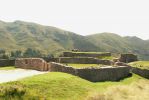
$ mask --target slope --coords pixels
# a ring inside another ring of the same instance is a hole
[[[134,53],[139,55],[140,59],[149,59],[149,42],[147,40],[143,40],[135,36],[136,37],[129,37],[131,36],[123,37],[119,36],[119,35],[111,33],[97,33],[99,34],[95,34],[86,36],[86,37],[89,41],[93,43],[97,46],[101,48],[103,48],[103,50],[112,52],[127,53]]]
[[[83,36],[70,32],[59,29],[54,27],[38,25],[38,24],[26,22],[20,21],[16,21],[14,22],[7,23],[5,22],[0,22],[0,35],[1,35],[0,39],[1,41],[0,48],[4,48],[12,50],[16,49],[20,49],[23,50],[27,48],[34,48],[46,53],[50,52],[53,53],[70,49],[76,48],[82,50],[95,50],[98,48],[86,40]],[[7,44],[8,45],[3,45],[3,42]]]

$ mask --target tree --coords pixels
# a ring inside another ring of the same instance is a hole
[[[16,58],[22,57],[22,51],[18,50],[16,51],[12,51],[11,53],[11,57]]]
[[[23,54],[24,57],[42,57],[42,55],[40,51],[39,50],[31,49],[33,48],[30,48],[26,49],[26,50]]]
[[[10,57],[5,53],[7,52],[3,49],[0,49],[0,59],[8,59]]]
[[[0,54],[5,54],[7,52],[3,49],[0,49]]]

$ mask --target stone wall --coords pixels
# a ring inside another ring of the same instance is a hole
[[[40,58],[18,58],[17,60],[16,58],[15,65],[16,67],[21,68],[28,69],[32,69],[42,71],[47,71],[48,69],[48,63],[42,59]]]
[[[2,59],[0,59],[0,67],[10,66],[14,66],[15,64],[15,60]]]
[[[52,62],[50,63],[49,64],[49,68],[48,68],[50,72],[63,72],[68,73],[73,75],[77,75],[76,70],[73,68],[69,66],[65,66],[65,65],[58,63]]]
[[[94,68],[84,68],[78,69],[80,68],[74,68],[60,64],[59,63],[51,62],[49,65],[49,71],[54,72],[52,71],[56,72],[54,71],[59,72],[63,72],[78,76],[85,79],[93,82],[104,81],[116,81],[126,77],[130,75],[129,71],[130,69],[130,67],[123,66],[119,67],[110,67]]]
[[[145,78],[148,78],[149,80],[149,70],[145,69],[143,69],[132,67],[132,72],[141,76]]]
[[[111,56],[111,53],[107,52],[103,53],[97,53],[99,52],[95,53],[85,53],[81,52],[83,53],[78,52],[80,53],[76,52],[63,52],[63,56],[66,57],[96,57],[107,56]]]
[[[121,54],[119,60],[122,62],[129,63],[130,62],[137,61],[138,60],[137,55],[131,54]]]
[[[109,60],[101,60],[97,58],[89,57],[61,57],[59,58],[58,58],[57,62],[60,63],[73,63],[86,64],[100,64],[111,65],[111,61]]]

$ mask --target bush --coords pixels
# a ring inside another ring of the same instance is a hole
[[[0,98],[21,98],[24,94],[25,96],[26,91],[25,86],[20,83],[17,82],[16,84],[14,81],[14,83],[7,85],[9,84],[7,84],[0,86]]]

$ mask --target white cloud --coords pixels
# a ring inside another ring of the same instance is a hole
[[[0,0],[0,20],[9,21],[19,20],[35,22],[38,23],[51,26],[55,26],[63,29],[75,32],[79,34],[85,35],[90,34],[104,32],[111,32],[116,33],[122,35],[135,35],[140,37],[144,39],[149,39],[149,36],[146,34],[149,34],[148,25],[149,27],[149,14],[148,10],[149,8],[148,4],[148,0]]]

